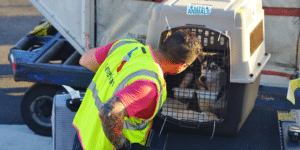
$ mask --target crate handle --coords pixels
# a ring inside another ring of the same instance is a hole
[[[186,24],[185,26],[187,27],[192,26],[201,27],[205,28],[207,26],[203,25],[193,24]]]

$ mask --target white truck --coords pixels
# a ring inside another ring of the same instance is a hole
[[[292,106],[286,99],[287,86],[290,79],[298,77],[299,59],[298,55],[299,43],[299,20],[297,20],[299,5],[296,0],[287,0],[296,6],[296,14],[291,13],[293,18],[283,18],[289,26],[282,31],[274,30],[281,26],[279,19],[264,15],[278,9],[270,5],[280,5],[279,1],[272,3],[268,0],[166,0],[162,2],[157,2],[136,0],[86,0],[82,1],[68,0],[53,1],[41,0],[29,0],[54,28],[52,33],[39,37],[32,35],[25,37],[10,50],[9,59],[13,66],[15,80],[37,82],[25,94],[22,100],[21,112],[25,123],[35,132],[42,135],[51,136],[51,112],[53,98],[57,91],[63,90],[62,85],[68,85],[82,91],[89,85],[94,73],[79,65],[78,62],[81,55],[91,48],[105,45],[116,40],[124,38],[133,38],[156,49],[169,32],[173,32],[180,29],[187,29],[197,36],[203,47],[206,56],[221,55],[222,59],[227,59],[227,68],[217,75],[217,84],[222,90],[212,90],[196,88],[196,82],[202,73],[199,69],[202,62],[197,61],[186,70],[193,74],[192,82],[183,88],[179,86],[187,72],[174,76],[167,75],[168,99],[181,99],[180,103],[188,104],[188,109],[185,114],[166,111],[158,114],[154,121],[154,127],[156,135],[165,135],[163,140],[154,140],[153,148],[162,146],[167,149],[181,149],[180,142],[191,150],[201,146],[210,149],[235,149],[226,143],[231,138],[217,137],[208,142],[204,134],[214,134],[226,136],[236,136],[235,140],[241,139],[237,149],[253,149],[261,147],[265,149],[278,148],[288,145],[286,136],[280,134],[283,128],[279,130],[277,123],[277,110],[299,109],[299,102]],[[206,112],[201,110],[200,100],[213,105],[213,101],[217,101],[219,96],[226,97],[217,111]],[[170,140],[177,141],[179,137],[174,130],[193,131],[196,135],[181,135],[194,143],[186,145],[188,141],[181,141],[177,144],[170,144]],[[268,112],[269,122],[261,120],[263,116],[258,114],[267,110],[273,110]],[[262,143],[267,137],[273,142],[281,141],[282,145],[278,144]],[[253,135],[251,131],[256,132],[257,128],[261,128],[260,138]],[[274,124],[278,127],[266,130],[265,125]],[[291,50],[281,53],[284,44]],[[291,45],[286,45],[286,40],[279,37],[291,39]],[[205,139],[206,144],[200,142],[197,138]],[[247,146],[247,138],[254,142]],[[246,119],[253,115],[258,119]],[[219,142],[223,146],[218,146],[215,142]],[[282,33],[293,33],[291,36]],[[299,97],[297,90],[294,96]],[[166,105],[166,109],[174,110]],[[270,37],[275,35],[279,38]],[[300,125],[296,120],[295,124]]]

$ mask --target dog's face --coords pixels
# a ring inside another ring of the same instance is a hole
[[[201,73],[200,80],[201,82],[209,84],[210,83],[214,83],[214,82],[218,81],[220,71],[224,71],[218,63],[213,61],[209,62],[210,61],[206,61],[202,63],[201,69]]]
[[[216,55],[211,55],[205,56],[202,62],[201,69],[201,75],[198,79],[198,87],[199,89],[208,90],[217,90],[220,88],[219,85],[219,75],[220,73],[225,71],[224,68],[225,64],[224,62],[224,58],[219,54],[214,54]]]

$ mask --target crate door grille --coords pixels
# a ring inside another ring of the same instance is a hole
[[[165,77],[167,84],[167,90],[168,94],[167,99],[158,115],[162,118],[168,117],[168,121],[189,128],[197,128],[203,125],[213,125],[214,122],[220,123],[224,120],[227,106],[227,92],[229,89],[229,66],[230,68],[229,59],[229,38],[225,35],[215,30],[214,30],[200,26],[183,26],[170,29],[173,33],[181,29],[186,29],[196,36],[203,46],[204,58],[201,63],[197,58],[194,63],[183,72],[176,75],[168,75]],[[160,43],[166,38],[168,31],[164,31],[161,35]]]

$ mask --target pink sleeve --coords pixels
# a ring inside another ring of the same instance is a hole
[[[137,80],[119,91],[115,94],[115,95],[119,97],[123,104],[124,104],[129,115],[129,117],[143,118],[146,119],[150,117],[151,117],[155,110],[156,106],[157,93],[157,89],[156,84],[155,85],[152,81],[146,80]]]
[[[96,48],[95,55],[96,58],[98,63],[101,65],[105,59],[110,49],[115,42],[117,42],[117,40],[115,41],[108,44],[108,45]]]

